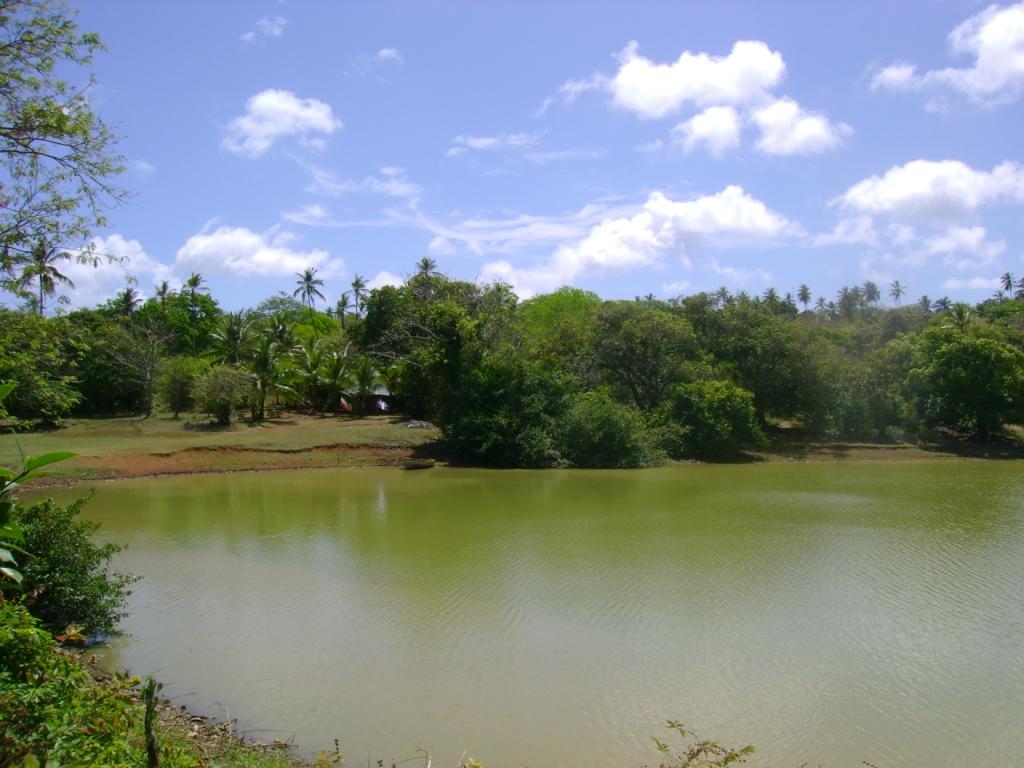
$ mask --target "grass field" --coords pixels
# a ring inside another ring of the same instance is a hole
[[[162,414],[146,419],[134,417],[94,419],[68,419],[60,430],[0,437],[0,465],[15,466],[19,463],[18,443],[27,455],[38,455],[53,451],[72,451],[79,455],[56,466],[45,480],[50,483],[77,479],[123,477],[199,472],[362,465],[397,465],[405,456],[430,454],[439,434],[437,429],[409,429],[405,422],[389,416],[323,418],[291,413],[255,426],[240,422],[223,429],[212,429],[205,420],[175,419]]]

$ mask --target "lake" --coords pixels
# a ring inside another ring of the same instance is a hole
[[[102,523],[103,536],[129,546],[116,565],[144,576],[131,598],[126,637],[105,652],[109,664],[163,679],[167,695],[201,713],[232,716],[257,739],[293,737],[310,752],[340,739],[348,764],[404,757],[426,747],[438,765],[455,765],[464,750],[490,767],[658,764],[650,737],[664,734],[664,719],[675,718],[731,746],[757,745],[751,765],[902,766],[1011,765],[1024,755],[1024,471],[1020,462],[910,461],[672,467],[637,471],[528,471],[347,469],[161,478],[99,484],[85,515]],[[82,489],[61,489],[57,497],[68,499]]]

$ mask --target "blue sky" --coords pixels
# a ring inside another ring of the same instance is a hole
[[[900,280],[911,293],[981,300],[1006,270],[1024,277],[1024,141],[1024,4],[992,6],[974,2],[514,2],[138,2],[77,2],[81,28],[98,32],[110,50],[96,58],[93,102],[121,135],[133,199],[112,211],[110,230],[98,234],[98,248],[123,260],[95,271],[74,265],[73,305],[94,303],[121,289],[130,273],[147,295],[160,278],[178,282],[198,270],[227,309],[246,306],[294,285],[294,273],[308,264],[321,270],[331,303],[358,272],[376,285],[401,279],[426,254],[454,278],[509,281],[523,297],[571,283],[610,298],[652,293],[663,297],[715,288],[792,291],[802,282],[830,299],[843,284]]]

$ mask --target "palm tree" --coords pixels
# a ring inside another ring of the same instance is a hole
[[[877,285],[871,281],[866,281],[862,288],[864,299],[869,305],[875,304],[881,297],[880,291]]]
[[[236,365],[240,364],[246,356],[250,335],[251,324],[247,313],[241,312],[227,313],[221,318],[219,329],[212,334],[214,346],[218,361],[225,364]]]
[[[165,308],[166,302],[172,293],[169,282],[166,279],[156,286],[154,295],[159,301],[162,312]]]
[[[44,314],[46,297],[52,297],[56,292],[58,284],[62,284],[74,289],[74,282],[57,268],[58,261],[70,259],[70,254],[47,245],[44,241],[40,240],[32,249],[29,262],[23,271],[21,277],[22,283],[26,284],[35,280],[38,292],[36,300],[38,313],[41,318]]]
[[[323,339],[318,338],[310,343],[302,343],[296,349],[293,356],[296,366],[294,372],[299,390],[311,411],[319,401],[318,395],[324,383],[322,371],[326,356],[326,350]]]
[[[351,287],[354,300],[354,306],[357,317],[361,313],[364,304],[363,299],[366,292],[366,282],[364,278],[357,273],[352,282]]]
[[[253,421],[262,421],[265,416],[266,397],[271,390],[286,391],[290,389],[280,383],[283,348],[271,333],[263,333],[258,337],[250,355],[243,365],[253,376],[253,388],[250,400],[250,410]]]
[[[341,394],[351,386],[350,359],[348,355],[350,345],[346,345],[343,349],[336,349],[330,350],[325,354],[322,369],[322,381],[325,393],[323,410],[327,411],[338,405]]]
[[[931,310],[931,303],[930,299],[927,295],[923,295],[920,299],[918,303],[919,307],[930,314]]]
[[[964,333],[971,322],[972,318],[971,306],[962,302],[958,302],[952,308],[950,312],[950,316],[953,325],[960,333]]]
[[[1021,278],[1017,284],[1017,289],[1013,297],[1017,300],[1024,300],[1024,278]]]
[[[953,304],[951,300],[948,296],[944,296],[933,303],[932,307],[934,311],[940,313],[949,311]]]
[[[417,262],[417,275],[423,277],[428,277],[435,273],[437,268],[437,262],[429,257],[425,256]]]
[[[336,303],[335,310],[335,315],[340,321],[342,329],[345,330],[346,317],[347,313],[352,307],[348,292],[343,292]]]
[[[353,372],[353,383],[360,414],[365,414],[367,401],[381,381],[378,371],[374,367],[373,362],[368,356],[361,356],[355,364]]]
[[[199,273],[193,272],[185,282],[185,288],[189,291],[190,297],[193,301],[197,293],[201,290],[206,290],[206,281]]]
[[[1000,281],[1002,287],[1007,293],[1012,293],[1016,284],[1014,276],[1010,272],[1006,272],[1001,276]]]
[[[129,284],[116,295],[113,301],[113,305],[117,313],[124,318],[130,318],[134,313],[140,303],[141,299],[137,291]]]
[[[905,287],[901,285],[899,280],[895,280],[890,286],[889,295],[895,302],[897,307],[899,307],[901,299],[906,293]]]
[[[809,286],[805,284],[801,284],[797,292],[797,300],[803,305],[805,312],[812,299],[812,294]]]
[[[770,287],[764,292],[764,301],[770,308],[774,308],[779,303],[779,297],[777,292],[774,288]]]
[[[317,299],[325,301],[326,299],[324,295],[319,289],[324,286],[324,281],[316,276],[317,267],[307,267],[300,273],[296,273],[298,279],[296,283],[297,287],[293,293],[293,297],[299,298],[312,312]]]

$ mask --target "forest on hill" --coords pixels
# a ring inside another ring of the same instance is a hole
[[[668,459],[725,459],[762,443],[767,424],[785,420],[823,438],[886,441],[945,433],[979,441],[999,439],[1006,425],[1024,422],[1024,288],[1010,273],[1001,278],[1005,290],[974,306],[945,299],[904,302],[906,289],[897,282],[887,287],[890,306],[882,305],[882,291],[872,283],[840,289],[834,300],[815,299],[807,285],[784,297],[771,288],[759,296],[720,290],[661,300],[651,295],[612,302],[571,286],[521,302],[508,285],[450,280],[426,257],[404,284],[368,290],[362,277],[328,310],[316,269],[300,272],[291,288],[244,311],[224,312],[196,273],[177,291],[164,283],[146,300],[130,285],[102,306],[45,316],[43,303],[60,285],[59,264],[25,266],[21,282],[27,306],[0,314],[0,381],[17,384],[7,404],[10,416],[26,425],[56,427],[66,415],[152,414],[155,404],[177,413],[198,408],[225,424],[239,412],[255,422],[267,417],[269,404],[316,413],[336,413],[351,402],[357,415],[380,386],[388,388],[403,415],[439,424],[455,461],[505,467],[632,467]]]

